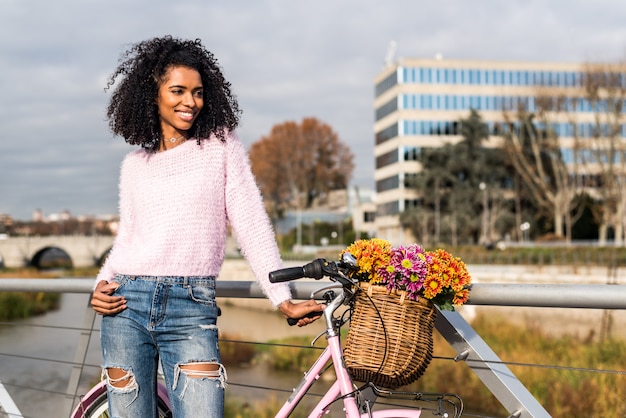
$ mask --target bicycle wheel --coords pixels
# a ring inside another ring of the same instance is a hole
[[[96,390],[92,392],[90,396],[80,402],[72,415],[72,418],[106,418],[110,417],[108,409],[108,403],[106,385],[100,385]],[[159,394],[157,401],[158,418],[171,418],[172,415],[167,402]]]

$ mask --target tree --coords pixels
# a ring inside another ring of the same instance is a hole
[[[554,122],[563,118],[559,117],[567,107],[567,98],[538,87],[535,101],[537,109],[535,113],[528,112],[524,107],[519,107],[515,118],[505,109],[503,113],[506,123],[503,147],[522,182],[523,187],[528,191],[537,207],[552,217],[554,235],[562,238],[565,230],[565,241],[571,241],[571,231],[574,220],[572,213],[577,210],[580,217],[580,203],[578,185],[580,174],[580,141],[575,137],[571,147],[573,157],[570,164],[566,164],[558,134],[554,127]]]
[[[423,170],[410,182],[405,181],[406,187],[414,187],[419,191],[421,204],[400,214],[400,221],[403,226],[411,231],[414,237],[424,245],[431,245],[431,237],[434,245],[441,243],[441,234],[442,212],[446,211],[447,205],[445,199],[447,195],[445,190],[449,188],[454,180],[447,166],[448,156],[452,153],[449,151],[450,143],[441,147],[421,149],[420,162]]]
[[[608,227],[612,226],[614,230],[616,243],[624,243],[626,216],[626,147],[622,131],[626,118],[624,107],[626,100],[626,62],[615,64],[585,64],[583,74],[583,85],[586,99],[591,107],[593,115],[592,130],[592,137],[587,146],[586,158],[584,162],[590,175],[598,176],[596,194],[602,203],[598,208],[597,217],[600,223],[600,234],[599,239],[602,244],[606,241]]]
[[[304,118],[300,124],[290,121],[274,126],[269,134],[253,144],[250,151],[251,166],[268,206],[268,210],[273,218],[281,218],[286,210],[309,208],[317,198],[323,197],[327,192],[347,187],[354,168],[352,152],[340,139],[330,126],[314,118]]]
[[[462,139],[455,144],[445,144],[441,147],[423,148],[420,156],[421,170],[416,176],[415,185],[420,195],[420,204],[415,208],[409,209],[400,215],[401,224],[410,231],[427,246],[431,236],[436,243],[449,242],[454,245],[461,243],[475,243],[480,240],[484,244],[492,243],[502,232],[495,230],[505,224],[499,220],[510,212],[506,207],[507,201],[503,190],[511,173],[507,172],[505,161],[501,153],[496,149],[484,146],[489,137],[489,129],[476,111],[472,110],[467,118],[460,121],[460,132]]]

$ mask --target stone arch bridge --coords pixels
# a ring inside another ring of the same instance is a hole
[[[0,265],[14,268],[38,265],[38,261],[45,252],[52,250],[61,250],[70,258],[73,267],[96,267],[112,246],[114,238],[113,236],[98,236],[65,235],[61,236],[38,236],[16,237],[0,237]]]

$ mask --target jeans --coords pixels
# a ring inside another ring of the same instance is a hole
[[[102,317],[101,334],[101,343],[104,361],[103,372],[107,378],[108,395],[111,417],[156,417],[157,394],[156,385],[158,364],[160,359],[174,418],[193,417],[222,417],[224,405],[225,369],[221,363],[218,345],[218,331],[216,323],[219,310],[215,300],[215,277],[163,277],[118,275],[115,279],[120,285],[114,294],[125,297],[128,307],[119,314]],[[123,385],[121,379],[117,382],[110,378],[108,372],[110,368],[120,369],[126,374]],[[195,364],[209,365],[217,371],[197,371],[192,374],[189,368]]]

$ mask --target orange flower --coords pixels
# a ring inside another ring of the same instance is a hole
[[[432,299],[442,291],[443,287],[442,282],[439,280],[441,276],[435,275],[429,275],[425,280],[423,290],[424,297],[427,299]]]
[[[467,302],[469,298],[469,291],[467,288],[455,293],[452,303],[454,304],[452,305],[461,305]]]
[[[373,238],[369,240],[358,240],[342,251],[342,254],[347,252],[356,257],[359,270],[356,275],[361,277],[364,281],[368,281],[373,284],[377,284],[381,282],[382,278],[378,272],[379,268],[386,268],[389,264],[391,248],[391,244],[385,240],[377,238]]]

